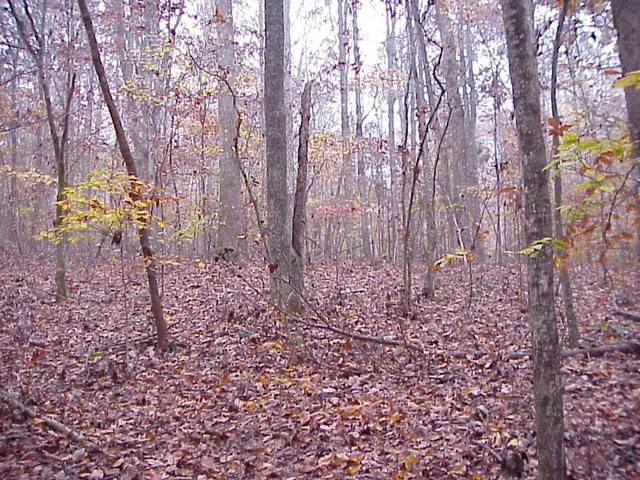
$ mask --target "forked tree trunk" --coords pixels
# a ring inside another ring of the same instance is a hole
[[[9,8],[14,19],[22,42],[25,48],[35,62],[38,81],[44,99],[48,124],[55,157],[57,180],[54,227],[59,230],[64,223],[65,211],[62,203],[65,199],[66,179],[66,166],[65,155],[68,133],[71,103],[75,87],[75,74],[70,75],[66,93],[66,102],[61,135],[56,125],[55,114],[50,92],[50,88],[45,70],[45,62],[44,55],[46,48],[42,34],[36,27],[27,2],[23,3],[24,14],[27,18],[28,30],[12,0],[8,0]],[[63,303],[67,298],[65,253],[67,240],[65,233],[57,230],[55,241],[56,263],[55,279],[56,291],[56,303]]]
[[[105,70],[102,62],[90,13],[87,6],[86,0],[78,0],[83,22],[87,35],[93,63],[105,102],[108,108],[112,121],[118,145],[131,181],[131,186],[128,194],[134,204],[142,200],[139,183],[136,163],[129,146],[123,126],[108,84]],[[144,224],[138,227],[138,235],[148,281],[152,314],[153,314],[157,337],[157,348],[161,351],[165,350],[168,346],[169,341],[168,330],[163,314],[163,309],[158,287],[157,274],[154,256],[151,247],[148,230],[148,224]]]
[[[347,53],[349,38],[347,27],[347,20],[349,0],[338,0],[338,59],[339,77],[341,144],[342,151],[340,172],[336,196],[340,207],[345,205],[351,197],[352,189],[351,129],[349,118],[349,82],[348,78],[349,64]],[[339,234],[342,226],[347,232],[349,220],[347,216],[339,212],[334,218],[338,219],[334,229],[335,249],[333,253],[337,255],[342,253],[341,246],[343,239]]]
[[[521,153],[524,185],[525,237],[528,245],[543,238],[552,236],[552,219],[547,174],[543,170],[546,164],[545,149],[541,119],[541,112],[536,55],[533,39],[533,20],[531,0],[501,0],[506,37],[519,147]],[[554,307],[552,248],[546,244],[537,255],[528,257],[528,306],[533,352],[533,380],[537,450],[539,475],[542,480],[566,480],[564,441],[562,382],[560,368],[560,351]]]
[[[425,145],[423,152],[424,157],[423,180],[424,184],[425,224],[426,231],[425,238],[425,252],[426,268],[423,279],[422,294],[425,298],[431,300],[435,298],[435,271],[433,267],[436,257],[438,233],[436,229],[435,193],[437,175],[435,163],[431,162]],[[426,142],[425,136],[428,135],[426,117],[427,110],[433,112],[439,105],[430,78],[431,73],[428,63],[425,36],[419,12],[417,0],[411,0],[411,6],[418,56],[417,62],[418,66],[416,74],[416,84],[419,127],[419,138]],[[441,129],[436,111],[432,120],[433,128],[436,138],[440,137]],[[429,105],[423,96],[426,87]]]

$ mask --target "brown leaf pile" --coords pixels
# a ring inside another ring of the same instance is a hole
[[[83,445],[5,403],[0,404],[0,479],[83,479],[352,478],[374,479],[495,478],[500,474],[535,478],[535,442],[533,438],[530,360],[508,360],[507,353],[529,350],[524,291],[525,277],[518,267],[474,266],[473,301],[468,309],[469,279],[464,267],[438,273],[437,301],[427,302],[415,297],[413,313],[406,319],[401,316],[401,272],[388,265],[367,266],[350,264],[313,266],[307,281],[311,305],[303,320],[322,324],[317,314],[343,330],[419,344],[425,353],[361,341],[289,320],[269,304],[267,271],[263,265],[206,264],[185,260],[182,265],[165,267],[162,280],[165,308],[171,324],[172,349],[162,357],[155,353],[143,272],[133,259],[123,269],[117,260],[74,262],[69,269],[70,300],[62,307],[53,303],[52,268],[49,259],[4,259],[0,274],[0,393],[66,425],[92,443]],[[637,356],[615,353],[598,358],[572,357],[564,360],[567,459],[574,478],[629,479],[640,475],[640,382]],[[582,347],[638,339],[638,324],[611,314],[611,290],[599,287],[594,272],[581,270],[574,275],[576,308],[582,331]],[[627,279],[630,292],[638,280]]]

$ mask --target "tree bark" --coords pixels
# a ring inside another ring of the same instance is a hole
[[[467,156],[466,185],[467,203],[470,217],[471,239],[471,247],[478,258],[483,259],[485,254],[481,221],[482,211],[481,207],[482,201],[479,191],[478,169],[479,163],[477,136],[477,108],[478,100],[474,70],[475,56],[471,35],[471,22],[469,22],[462,34],[463,39],[460,43],[461,59],[463,70],[463,87],[465,102],[465,124],[468,158]],[[465,0],[465,8],[469,8],[469,1]]]
[[[282,0],[265,0],[264,6],[265,18],[264,81],[264,105],[266,148],[267,188],[267,243],[268,247],[271,297],[276,304],[286,308],[290,292],[289,281],[289,268],[291,256],[291,239],[287,234],[289,230],[287,226],[289,207],[287,184],[287,138],[284,83],[285,69],[285,52],[284,9]]]
[[[222,150],[219,159],[219,173],[220,179],[219,202],[219,218],[216,247],[217,253],[237,252],[239,239],[242,229],[241,175],[236,157],[235,147],[236,127],[237,118],[234,104],[233,93],[229,87],[233,85],[235,68],[234,30],[232,4],[231,0],[218,0],[216,3],[217,13],[221,19],[217,24],[217,31],[220,47],[218,67],[223,80],[219,82],[218,110],[219,139]]]
[[[552,220],[547,173],[542,171],[546,164],[545,147],[541,122],[541,113],[536,54],[534,45],[532,5],[530,0],[501,0],[513,94],[518,142],[522,160],[526,224],[525,236],[528,246],[535,241],[552,235]],[[566,480],[566,469],[563,441],[564,437],[562,383],[560,368],[560,354],[554,305],[552,250],[551,245],[545,245],[538,255],[528,257],[528,302],[529,320],[532,333],[534,398],[538,465],[541,480]]]
[[[360,75],[361,62],[359,46],[358,12],[358,5],[353,3],[352,26],[353,31],[354,59],[355,67],[354,78],[356,109],[356,117],[355,134],[357,154],[357,183],[360,213],[360,229],[362,245],[362,254],[365,258],[370,259],[372,255],[370,228],[367,197],[366,178],[363,147],[362,143],[363,139],[363,116],[361,86]]]
[[[640,33],[640,3],[636,0],[612,0],[612,9],[614,24],[618,34],[618,51],[622,67],[623,75],[631,72],[640,70],[640,49],[639,45]],[[629,128],[634,146],[633,152],[636,167],[635,184],[636,205],[640,211],[640,168],[638,158],[640,154],[640,90],[633,86],[624,88]],[[636,244],[635,251],[637,268],[640,267],[640,223],[636,228]]]
[[[396,243],[399,216],[398,205],[396,194],[396,178],[397,168],[396,164],[397,150],[395,130],[395,112],[396,96],[390,86],[387,96],[388,134],[387,148],[389,163],[390,188],[387,197],[388,234],[387,251],[389,261],[395,261],[397,252]],[[395,36],[396,14],[391,12],[391,7],[388,3],[387,7],[386,32],[386,47],[388,76],[393,77],[397,68],[396,55],[396,40]]]
[[[298,164],[294,201],[292,228],[292,256],[291,281],[294,291],[289,301],[288,310],[292,312],[302,310],[302,301],[300,297],[304,291],[304,267],[306,263],[306,249],[305,245],[306,229],[306,208],[308,188],[307,184],[308,162],[308,152],[310,112],[312,83],[308,82],[304,87],[301,100],[301,119],[299,131]]]
[[[444,2],[436,2],[436,21],[441,38],[443,51],[442,60],[442,69],[445,81],[447,100],[451,110],[450,131],[446,136],[447,142],[453,153],[451,157],[455,164],[450,165],[452,176],[451,194],[450,201],[452,213],[452,218],[457,235],[459,248],[466,249],[470,247],[472,235],[469,219],[469,207],[473,204],[468,197],[466,187],[469,170],[473,167],[470,163],[469,143],[467,138],[465,113],[460,92],[460,82],[458,71],[456,45],[454,39],[448,7]]]
[[[131,181],[131,186],[128,194],[134,204],[143,200],[140,190],[136,163],[128,143],[124,129],[107,81],[106,73],[102,62],[90,13],[87,6],[86,0],[78,0],[83,23],[86,31],[94,67],[104,99],[109,111],[114,129],[118,145]],[[138,236],[148,281],[152,314],[153,314],[157,336],[157,347],[161,352],[168,347],[169,338],[167,325],[163,315],[163,309],[158,287],[157,274],[154,256],[151,246],[147,223],[138,227]]]
[[[420,152],[424,157],[423,162],[424,202],[426,235],[425,236],[425,261],[427,266],[424,275],[422,289],[422,295],[427,299],[431,300],[435,298],[435,271],[433,265],[435,259],[437,244],[437,237],[435,217],[435,183],[436,173],[427,153],[427,130],[426,113],[429,108],[433,112],[437,107],[437,102],[432,87],[425,77],[431,74],[426,63],[426,44],[419,14],[417,0],[411,0],[411,12],[414,24],[414,32],[417,43],[418,58],[415,79],[416,85],[419,140],[426,143]],[[438,134],[440,127],[437,116],[433,116],[434,131]],[[429,107],[424,96],[425,84],[427,84],[427,92],[429,99]],[[411,22],[409,16],[407,22]]]
[[[16,176],[12,175],[10,181],[9,206],[9,220],[11,224],[9,233],[9,237],[16,245],[18,249],[18,253],[22,256],[22,248],[20,238],[21,235],[19,223],[19,215],[17,206],[19,205],[17,182]],[[10,163],[12,170],[16,169],[18,161],[18,144],[17,125],[12,125],[10,136]],[[11,103],[12,108],[17,109],[17,91],[16,87],[18,82],[16,81],[11,82]],[[13,71],[17,73],[17,55],[13,55]]]

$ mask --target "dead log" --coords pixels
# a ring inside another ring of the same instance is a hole
[[[593,347],[568,350],[562,352],[562,357],[565,358],[583,354],[592,357],[597,357],[602,356],[608,353],[618,352],[623,353],[640,354],[640,343],[634,342],[627,342],[623,343],[613,344],[597,347]],[[509,360],[529,357],[531,354],[528,352],[511,352],[504,357]]]
[[[570,350],[563,352],[562,357],[568,357],[583,354],[594,357],[602,356],[608,353],[617,352],[625,353],[640,354],[640,343],[634,342],[626,342],[624,343],[612,344],[604,346]]]
[[[633,311],[622,309],[618,304],[615,298],[613,300],[614,311],[612,312],[617,315],[623,316],[632,320],[640,322],[640,313],[635,312]]]
[[[71,439],[78,444],[101,450],[97,445],[87,439],[80,433],[72,429],[60,422],[47,415],[40,415],[32,408],[25,405],[11,396],[0,393],[0,400],[7,404],[13,408],[20,411],[30,418],[36,423],[43,423],[53,430]]]

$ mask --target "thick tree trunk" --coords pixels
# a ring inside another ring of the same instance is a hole
[[[284,82],[285,70],[285,52],[284,9],[282,0],[265,0],[264,7],[265,16],[264,85],[264,105],[266,148],[267,188],[267,240],[269,260],[271,298],[274,302],[283,307],[287,306],[290,291],[289,280],[289,268],[291,256],[291,239],[288,235],[288,219],[289,205],[287,183],[287,139]]]
[[[294,289],[294,294],[290,298],[288,307],[289,311],[301,311],[303,306],[300,296],[304,293],[304,268],[307,254],[305,245],[306,229],[306,208],[307,196],[308,150],[311,95],[312,83],[308,82],[304,87],[301,100],[301,119],[299,131],[298,166],[296,181],[292,227],[292,254],[291,283]]]
[[[525,194],[525,237],[528,245],[543,238],[552,236],[552,218],[547,175],[543,170],[546,164],[545,149],[542,126],[536,55],[534,46],[532,8],[531,0],[501,0],[506,37],[519,147],[521,153]],[[537,255],[528,257],[528,306],[530,326],[532,331],[534,397],[538,467],[541,480],[564,480],[566,476],[564,445],[562,382],[560,367],[560,351],[554,307],[552,248],[547,244]]]
[[[83,22],[87,35],[93,63],[105,102],[108,108],[112,121],[118,145],[129,175],[131,179],[131,187],[128,193],[131,199],[135,203],[142,200],[138,183],[138,174],[135,160],[129,146],[123,126],[108,84],[106,73],[101,58],[91,17],[85,0],[78,0]],[[168,328],[163,315],[163,309],[158,287],[157,274],[154,256],[151,247],[148,230],[148,225],[142,225],[137,229],[149,287],[151,308],[154,319],[157,336],[157,347],[161,352],[167,348],[169,343]]]
[[[618,51],[624,74],[640,70],[640,2],[636,0],[612,0],[612,8],[614,24],[618,34]],[[627,107],[628,123],[634,147],[634,154],[636,163],[635,182],[636,205],[640,210],[640,168],[638,160],[640,156],[640,90],[631,86],[624,89]],[[636,247],[635,251],[637,267],[640,268],[640,223],[636,228]]]
[[[220,49],[218,70],[223,78],[219,83],[218,108],[219,139],[222,150],[219,160],[220,189],[219,193],[220,205],[216,248],[219,253],[237,252],[239,237],[242,231],[242,201],[241,197],[242,181],[235,150],[237,130],[237,118],[232,89],[235,67],[234,30],[232,4],[231,0],[218,0],[216,4],[217,12],[221,19],[217,24],[217,31]]]

